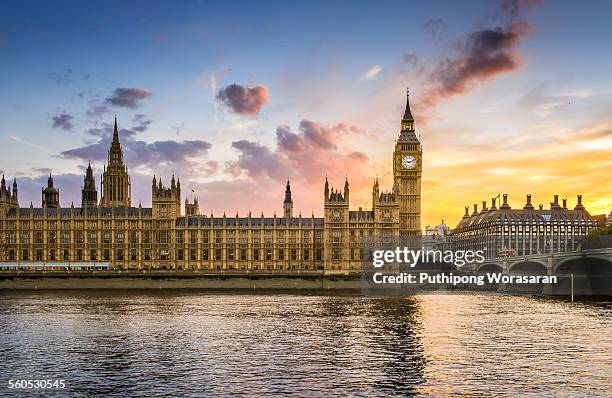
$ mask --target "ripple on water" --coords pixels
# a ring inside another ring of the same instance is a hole
[[[476,294],[456,295],[427,295],[403,298],[367,297],[343,295],[243,294],[207,294],[195,292],[142,292],[77,291],[67,292],[3,293],[0,302],[0,382],[0,395],[9,393],[5,388],[8,378],[66,379],[68,387],[63,396],[137,397],[152,396],[162,397],[215,395],[252,396],[290,394],[296,396],[403,396],[413,394],[427,396],[606,395],[612,388],[612,304],[599,302],[569,302],[555,299]]]

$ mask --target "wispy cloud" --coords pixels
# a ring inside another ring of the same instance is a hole
[[[367,81],[371,80],[377,76],[382,70],[383,69],[381,65],[374,65],[360,77],[362,81]]]
[[[51,151],[44,147],[26,140],[14,135],[8,135],[8,138],[25,145],[44,151],[50,153]]]

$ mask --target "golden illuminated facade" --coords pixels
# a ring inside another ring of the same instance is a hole
[[[420,200],[421,148],[414,132],[414,122],[408,104],[393,157],[394,185],[392,190],[382,191],[376,178],[372,190],[372,209],[349,210],[350,189],[347,178],[341,191],[330,187],[326,177],[324,188],[324,218],[294,216],[290,183],[286,184],[282,217],[249,214],[245,217],[204,215],[200,210],[198,200],[184,202],[184,215],[181,211],[181,181],[172,177],[169,187],[164,186],[161,178],[153,176],[151,188],[151,208],[131,207],[130,179],[120,143],[116,120],[110,149],[102,178],[102,195],[99,203],[91,165],[87,168],[82,191],[81,207],[60,208],[59,203],[60,190],[53,186],[53,177],[49,176],[48,186],[42,190],[42,207],[19,208],[17,196],[17,181],[13,182],[12,193],[3,180],[0,195],[0,262],[56,264],[60,267],[67,263],[105,263],[121,269],[275,270],[323,270],[330,272],[358,271],[365,254],[360,244],[363,238],[400,236],[400,225],[406,225],[406,234],[420,234]],[[408,153],[415,158],[415,166],[405,164]]]
[[[409,100],[408,92],[405,111],[401,124],[401,130],[395,146],[393,157],[393,167],[394,189],[398,190],[400,234],[403,236],[417,236],[421,234],[421,188],[422,166],[422,149],[420,141],[416,134],[415,123],[410,107]]]

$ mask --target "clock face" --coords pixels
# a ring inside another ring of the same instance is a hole
[[[413,156],[409,155],[407,155],[402,158],[402,166],[406,169],[413,169],[416,165],[416,160]]]

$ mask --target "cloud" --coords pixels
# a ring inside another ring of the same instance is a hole
[[[287,152],[298,152],[318,148],[329,150],[333,150],[337,149],[336,142],[343,136],[360,131],[355,127],[341,123],[334,126],[326,126],[316,122],[304,118],[299,125],[300,134],[292,133],[288,126],[278,126],[276,133],[278,147]]]
[[[110,106],[123,107],[134,109],[138,108],[141,101],[153,95],[153,93],[149,91],[143,89],[137,88],[116,88],[111,95],[105,98],[104,103],[105,104]]]
[[[217,95],[218,100],[222,102],[226,106],[228,110],[234,113],[244,115],[253,115],[258,114],[263,106],[269,99],[269,93],[267,87],[260,85],[253,87],[244,87],[234,83],[220,90]]]
[[[53,81],[58,84],[64,85],[68,84],[72,81],[71,76],[73,71],[69,68],[59,73],[53,73],[49,74],[49,78]]]
[[[433,37],[436,38],[440,38],[441,35],[443,31],[447,29],[448,25],[441,19],[432,19],[425,22],[424,27],[426,30],[430,31]]]
[[[133,119],[139,123],[128,129],[120,129],[119,134],[127,164],[132,168],[145,167],[154,169],[166,166],[187,172],[198,167],[196,163],[192,162],[192,158],[205,156],[211,148],[211,144],[205,141],[197,140],[176,141],[170,140],[161,140],[148,143],[136,139],[137,133],[147,130],[152,121],[139,114]],[[77,159],[85,161],[89,160],[102,162],[106,160],[108,149],[112,141],[113,128],[112,124],[105,124],[101,127],[91,128],[85,131],[86,135],[95,139],[92,143],[76,148],[61,152],[60,157],[68,159]],[[207,170],[211,170],[211,165],[207,165]]]
[[[150,125],[153,121],[154,120],[146,119],[146,115],[142,114],[137,114],[133,117],[132,121],[138,124],[131,129],[137,132],[143,132],[147,130]]]
[[[361,76],[361,80],[364,81],[368,81],[376,77],[382,70],[382,66],[378,65],[374,65],[367,71]]]
[[[34,148],[47,152],[49,152],[50,151],[46,148],[40,145],[31,142],[14,135],[10,135],[7,137],[15,141]]]
[[[429,74],[429,87],[423,96],[421,106],[428,107],[434,106],[439,101],[469,91],[479,84],[489,80],[498,75],[518,69],[522,63],[517,48],[523,38],[535,32],[535,28],[526,22],[517,20],[520,9],[540,3],[536,1],[516,0],[511,2],[502,0],[502,19],[506,20],[506,24],[468,32],[465,37],[457,42],[457,54],[439,61],[436,67]],[[431,22],[434,27],[440,24]]]
[[[67,131],[71,131],[73,129],[74,125],[72,122],[73,118],[74,117],[66,113],[62,113],[60,114],[52,117],[52,128],[59,128]]]
[[[109,112],[110,111],[107,105],[98,104],[94,105],[86,111],[86,114],[91,117],[98,117],[103,115]]]
[[[416,65],[418,62],[418,57],[416,54],[412,53],[404,53],[402,59],[403,57],[403,62],[411,66],[416,66]]]
[[[338,144],[348,135],[362,133],[358,128],[341,123],[334,125],[326,125],[304,118],[300,123],[298,132],[293,132],[289,126],[283,125],[276,128],[276,148],[272,149],[253,141],[243,140],[232,142],[232,147],[240,152],[238,161],[225,163],[225,171],[235,176],[239,175],[239,171],[244,171],[250,178],[264,177],[281,182],[289,176],[310,183],[318,183],[326,173],[345,172],[364,165],[368,159],[364,153],[339,148]]]
[[[490,79],[499,74],[517,69],[520,65],[520,60],[516,48],[522,38],[535,32],[534,28],[526,22],[516,22],[505,28],[485,29],[469,33],[461,47],[460,55],[440,61],[430,77],[434,84],[432,88],[426,92],[423,100],[426,105],[433,105],[442,99],[466,92],[479,83]]]
[[[523,10],[529,9],[533,7],[541,5],[543,2],[543,0],[501,0],[501,5],[502,11],[508,14],[513,18],[515,18],[519,16]]]
[[[546,117],[559,108],[565,107],[567,113],[568,107],[576,106],[579,100],[589,98],[598,95],[609,94],[609,91],[595,91],[587,89],[564,92],[550,93],[548,89],[545,85],[540,85],[530,90],[521,100],[520,105],[527,111],[531,112],[540,117]]]

